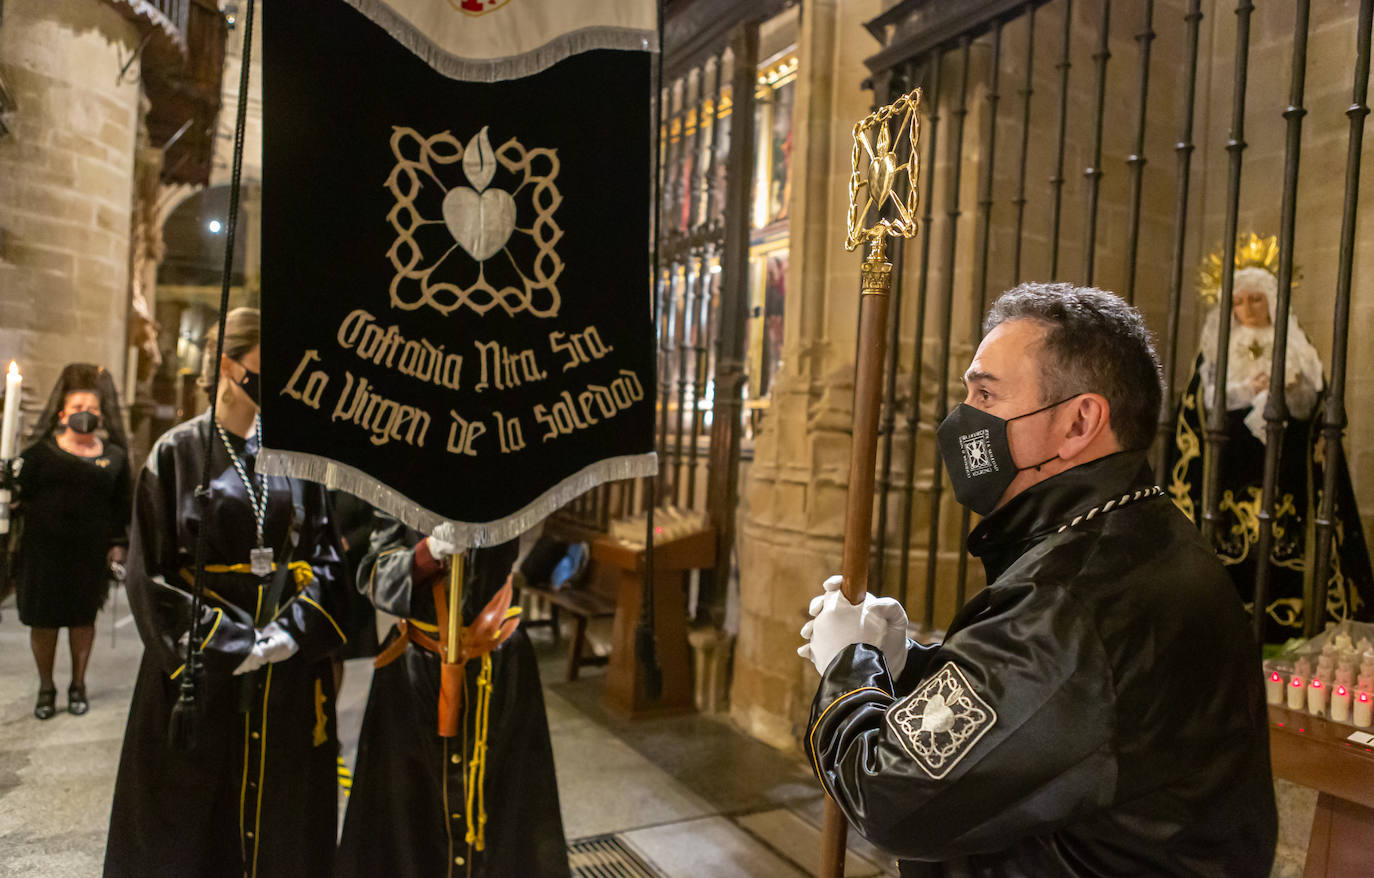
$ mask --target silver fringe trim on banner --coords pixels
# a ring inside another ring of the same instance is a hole
[[[455,80],[489,83],[534,75],[575,54],[600,49],[631,51],[656,51],[657,35],[652,31],[620,27],[590,27],[565,33],[535,49],[520,55],[488,59],[464,59],[443,49],[382,0],[346,0],[346,2],[439,73]]]
[[[611,458],[591,464],[558,483],[521,509],[504,518],[482,523],[454,522],[459,547],[484,547],[509,541],[534,527],[558,509],[591,489],[608,482],[655,475],[658,471],[657,453],[649,453]],[[258,454],[255,467],[260,474],[299,478],[320,483],[328,488],[347,491],[422,533],[429,534],[441,523],[451,520],[414,502],[401,493],[356,468],[320,455],[263,448]]]

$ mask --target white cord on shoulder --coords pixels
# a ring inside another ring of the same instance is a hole
[[[1090,520],[1100,513],[1106,513],[1136,501],[1162,495],[1163,489],[1157,485],[1147,489],[1141,489],[1134,492],[1121,495],[1095,507],[1059,527],[1057,532],[1062,533],[1086,520]]]

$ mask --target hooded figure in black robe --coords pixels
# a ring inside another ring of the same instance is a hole
[[[155,445],[137,482],[126,585],[145,650],[133,695],[114,797],[104,873],[106,878],[328,876],[332,870],[337,821],[337,740],[331,655],[345,640],[337,620],[344,585],[342,552],[321,486],[294,479],[269,476],[263,544],[273,550],[275,565],[289,565],[275,607],[263,605],[273,586],[246,569],[256,542],[254,513],[243,480],[206,414],[164,433]],[[168,745],[169,715],[177,699],[191,610],[191,580],[198,534],[205,525],[196,496],[206,442],[212,451],[204,598],[201,626],[204,671],[194,749],[181,753]],[[232,673],[250,654],[265,620],[272,620],[297,644],[296,654],[239,676]],[[253,483],[258,440],[225,432]]]
[[[431,554],[429,541],[393,519],[380,516],[371,551],[359,568],[358,587],[377,608],[402,618],[409,635],[393,628],[378,659],[360,736],[354,782],[341,837],[336,874],[342,878],[468,878],[562,878],[569,870],[546,714],[535,656],[525,632],[518,629],[487,657],[467,660],[460,733],[451,739],[437,735],[440,656],[416,641],[439,638],[434,585],[448,586],[448,561]],[[504,584],[517,557],[515,541],[470,553],[463,591],[463,624],[468,626]]]

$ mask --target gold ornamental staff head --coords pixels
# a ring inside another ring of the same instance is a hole
[[[876,252],[881,252],[887,236],[913,237],[916,233],[919,114],[921,89],[917,88],[875,111],[855,125],[853,131],[852,171],[849,187],[850,202],[846,249],[853,251],[867,238]],[[905,182],[905,195],[899,194],[900,182]],[[897,159],[904,154],[909,158],[900,164]]]

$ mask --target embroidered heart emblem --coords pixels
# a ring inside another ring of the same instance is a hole
[[[896,165],[894,156],[890,153],[885,153],[874,158],[869,167],[868,171],[867,180],[874,203],[881,208],[892,189],[896,173]]]
[[[442,212],[446,226],[456,242],[478,262],[485,261],[503,248],[515,229],[515,203],[510,194],[500,189],[490,189],[480,193],[468,187],[457,187],[448,192],[442,203]]]
[[[921,730],[936,733],[948,731],[954,724],[955,715],[942,695],[937,694],[928,701],[923,711]]]

